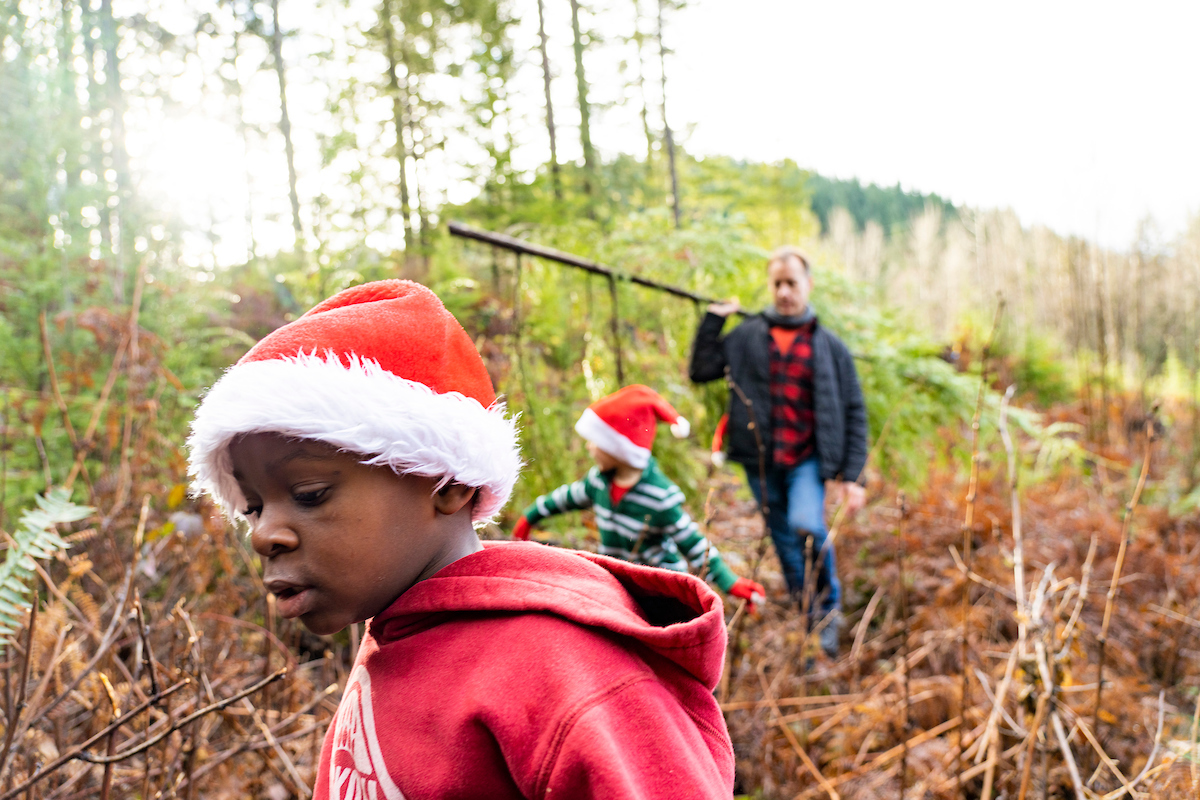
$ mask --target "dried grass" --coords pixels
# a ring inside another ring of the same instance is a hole
[[[1200,677],[1196,638],[1200,633],[1200,549],[1191,535],[1200,525],[1196,519],[1173,520],[1157,510],[1135,512],[1109,631],[1099,732],[1091,732],[1106,594],[1122,547],[1122,507],[1134,491],[1134,480],[1098,465],[1092,475],[1063,475],[1019,492],[1025,583],[1018,592],[1015,581],[1012,490],[1002,459],[984,459],[971,534],[974,555],[969,573],[957,553],[966,488],[959,474],[934,473],[919,497],[912,499],[902,531],[896,503],[880,500],[839,532],[838,549],[847,621],[841,658],[831,663],[811,641],[802,642],[799,614],[781,601],[746,621],[725,707],[738,761],[739,790],[756,796],[787,798],[831,796],[801,763],[788,739],[797,739],[841,798],[901,797],[900,763],[907,743],[906,798],[995,797],[1195,797],[1197,789],[1182,772]],[[749,560],[762,527],[751,502],[736,500],[738,480],[729,474],[721,478],[711,533],[722,549]],[[961,721],[960,597],[967,592],[969,697]],[[903,620],[895,538],[903,535],[908,617]],[[761,676],[766,676],[785,715],[783,723],[762,706]],[[782,578],[772,555],[760,572],[765,583],[782,599]],[[1116,455],[1127,465],[1140,464],[1144,437]],[[909,704],[903,698],[899,656],[908,645]],[[962,729],[962,796],[957,792],[958,730]],[[879,482],[874,496],[894,499],[895,492]],[[1151,481],[1164,470],[1152,461]]]

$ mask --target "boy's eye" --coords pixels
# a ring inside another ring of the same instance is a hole
[[[324,499],[330,487],[321,487],[323,488],[295,492],[293,495],[295,501],[302,505],[317,505]]]
[[[260,514],[262,510],[262,504],[256,505],[250,505],[242,512],[244,516],[248,518],[254,515]]]

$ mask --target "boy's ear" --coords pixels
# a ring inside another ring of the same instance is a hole
[[[471,502],[476,495],[477,489],[460,484],[452,482],[444,486],[434,494],[435,507],[438,512],[445,515],[452,515],[461,510]]]

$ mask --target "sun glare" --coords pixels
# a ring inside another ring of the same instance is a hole
[[[167,119],[143,139],[144,148],[134,154],[145,177],[144,190],[170,213],[178,217],[187,228],[205,234],[184,242],[183,260],[194,264],[225,265],[245,261],[249,251],[247,170],[242,143],[235,130],[219,121],[199,115]]]

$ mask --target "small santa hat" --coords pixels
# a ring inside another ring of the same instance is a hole
[[[213,495],[232,517],[246,502],[233,475],[229,445],[239,434],[269,432],[322,441],[343,450],[364,455],[363,464],[389,466],[398,473],[434,477],[478,488],[472,519],[478,523],[492,518],[507,501],[521,466],[515,421],[505,417],[503,404],[498,402],[483,362],[468,335],[432,291],[411,281],[387,280],[345,289],[261,340],[209,390],[197,410],[188,443],[195,488]]]
[[[691,426],[670,404],[651,388],[635,384],[623,388],[593,403],[583,414],[574,428],[584,438],[592,442],[601,449],[633,467],[640,469],[648,464],[658,421],[669,422],[672,433],[679,438],[687,437]]]

